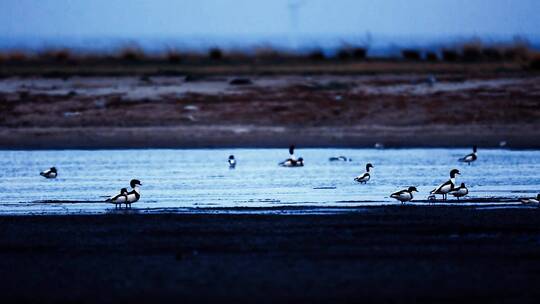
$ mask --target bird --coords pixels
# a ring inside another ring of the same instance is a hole
[[[469,165],[473,162],[477,160],[477,147],[475,144],[473,147],[473,153],[471,153],[459,159],[460,162],[464,162],[468,164]]]
[[[234,169],[236,165],[236,161],[234,155],[230,155],[228,159],[229,167],[230,169]]]
[[[459,200],[460,197],[464,197],[465,196],[469,193],[468,189],[465,185],[465,183],[460,183],[462,184],[458,187],[453,189],[450,193]]]
[[[345,156],[334,156],[329,158],[329,161],[342,161],[346,162],[348,161],[352,161],[352,159],[348,158]]]
[[[48,179],[56,178],[58,174],[57,169],[55,167],[51,167],[50,169],[40,172],[40,175],[43,176]]]
[[[520,202],[524,204],[540,204],[540,193],[539,193],[536,198],[520,198]]]
[[[120,204],[121,207],[122,203],[127,203],[127,196],[128,192],[126,188],[122,188],[120,191],[120,194],[117,195],[113,197],[107,199],[106,202],[109,202],[115,204],[116,209]]]
[[[126,207],[131,207],[131,204],[137,202],[140,198],[140,191],[139,187],[143,185],[142,184],[139,180],[135,179],[130,180],[130,185],[132,189],[132,191],[128,192],[127,195]]]
[[[283,167],[300,167],[304,166],[304,161],[302,157],[301,157],[297,159],[296,158],[294,154],[295,146],[293,145],[292,144],[289,148],[289,154],[290,154],[289,158],[284,161],[280,162],[279,165]]]
[[[395,199],[399,201],[403,204],[404,202],[411,201],[413,198],[413,193],[411,192],[418,192],[417,188],[413,186],[412,186],[407,189],[402,190],[391,194],[390,197]]]
[[[455,169],[454,169],[450,171],[450,179],[444,183],[440,185],[430,192],[430,193],[435,195],[438,194],[443,196],[443,200],[447,200],[447,194],[455,188],[455,182],[456,174],[460,175],[460,174],[459,170]]]
[[[370,163],[369,162],[366,166],[366,171],[365,173],[354,178],[355,181],[361,183],[366,184],[370,179],[370,169],[375,167]]]

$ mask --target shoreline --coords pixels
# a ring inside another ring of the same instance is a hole
[[[540,129],[516,124],[500,126],[436,126],[394,127],[389,126],[325,127],[282,127],[243,125],[148,127],[83,127],[61,128],[0,128],[0,149],[14,150],[21,149],[93,149],[146,148],[283,148],[293,143],[304,148],[373,148],[377,142],[388,148],[448,148],[468,147],[475,145],[486,148],[540,149]],[[463,129],[469,130],[467,136],[463,136]],[[505,147],[499,144],[504,141]]]
[[[186,302],[217,301],[258,302],[269,303],[277,301],[305,301],[322,303],[379,301],[399,303],[437,302],[454,302],[458,300],[478,300],[482,302],[534,303],[540,295],[535,283],[540,279],[539,209],[489,209],[480,211],[467,208],[436,208],[421,206],[385,206],[371,209],[367,212],[323,215],[167,214],[152,215],[120,214],[77,216],[0,216],[0,223],[3,228],[0,234],[0,283],[7,292],[1,297],[8,302],[113,302],[182,300]]]

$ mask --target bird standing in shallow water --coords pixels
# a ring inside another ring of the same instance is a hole
[[[125,204],[127,209],[128,206],[131,207],[131,204],[137,202],[140,198],[141,197],[140,192],[140,186],[142,186],[141,182],[137,179],[133,179],[130,181],[130,185],[132,189],[129,193],[126,188],[122,188],[121,192],[120,194],[110,198],[106,200],[106,202],[110,202],[115,204],[116,205],[120,205]]]
[[[390,195],[390,197],[395,199],[399,201],[403,204],[404,202],[411,201],[413,198],[413,192],[418,192],[417,188],[413,186],[412,186],[407,189],[396,192]]]
[[[440,185],[430,192],[432,194],[436,195],[438,194],[443,196],[443,200],[447,200],[447,194],[455,188],[455,181],[456,175],[460,175],[460,171],[456,169],[452,169],[450,173],[450,179],[444,183]]]
[[[230,169],[234,169],[236,165],[236,161],[234,155],[230,155],[228,159],[229,167]]]
[[[106,200],[106,202],[109,202],[115,204],[115,206],[117,209],[119,205],[121,208],[122,203],[126,203],[127,201],[127,196],[128,192],[126,188],[122,188],[120,191],[120,194],[117,195]]]
[[[370,173],[371,173],[370,169],[375,167],[370,163],[369,162],[366,166],[366,172],[363,174],[356,177],[355,178],[354,180],[357,182],[365,184],[370,180]]]
[[[142,186],[141,182],[136,179],[134,179],[130,181],[130,185],[132,189],[132,191],[128,192],[127,195],[126,207],[131,207],[131,204],[137,202],[140,198],[141,197],[140,192],[140,188],[138,187]]]
[[[280,162],[279,165],[283,167],[300,167],[304,166],[303,159],[302,157],[301,157],[297,159],[296,158],[294,154],[295,146],[293,145],[292,144],[289,148],[289,154],[290,154],[289,158],[284,161]]]
[[[469,191],[468,190],[464,183],[461,183],[461,185],[459,187],[455,188],[451,191],[451,194],[459,200],[460,197],[463,197],[467,195]]]
[[[49,179],[56,178],[58,174],[57,171],[58,170],[54,167],[51,167],[51,168],[45,171],[41,172],[40,173],[41,176],[45,176],[44,177]]]
[[[473,153],[471,153],[459,159],[460,162],[464,162],[468,164],[469,165],[473,162],[477,160],[477,147],[475,144],[473,147]]]

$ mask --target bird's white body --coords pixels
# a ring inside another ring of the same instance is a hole
[[[367,172],[363,174],[356,177],[355,180],[356,181],[360,183],[368,183],[366,182],[370,180],[370,173]]]
[[[53,171],[50,169],[48,170],[46,170],[42,172],[40,172],[40,175],[45,177],[48,178],[56,178],[57,176],[57,172]]]
[[[451,178],[451,179],[444,183],[440,185],[431,192],[434,194],[446,194],[450,192],[454,187],[455,185],[455,178]]]
[[[389,197],[391,197],[398,200],[399,201],[404,202],[409,201],[413,199],[413,194],[410,192],[404,190],[393,194]]]
[[[132,191],[127,194],[127,203],[133,203],[138,201],[140,197],[140,188],[139,186],[135,186]]]

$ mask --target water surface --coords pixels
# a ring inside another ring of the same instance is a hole
[[[457,162],[458,158],[470,152],[466,149],[299,149],[296,154],[305,158],[306,166],[301,168],[281,168],[276,164],[288,156],[287,149],[197,149],[193,150],[147,149],[142,150],[74,150],[28,151],[0,151],[0,214],[98,213],[115,212],[113,205],[101,202],[106,196],[115,194],[123,187],[129,187],[129,179],[136,178],[143,182],[141,200],[133,205],[133,212],[180,211],[190,212],[199,208],[268,208],[313,207],[323,211],[339,207],[355,207],[373,205],[395,204],[388,194],[411,185],[417,186],[420,191],[415,200],[425,200],[435,186],[447,180],[450,169],[459,168],[462,173],[457,182],[465,182],[470,188],[470,198],[513,198],[535,196],[540,189],[540,151],[479,150],[479,160],[470,166]],[[353,178],[364,172],[367,161],[375,166],[371,181],[364,185],[354,182]],[[59,171],[58,179],[48,180],[39,176],[39,172],[55,165]],[[342,155],[352,158],[352,162],[329,162],[328,157]],[[239,162],[235,170],[228,169],[227,158],[233,153]]]

